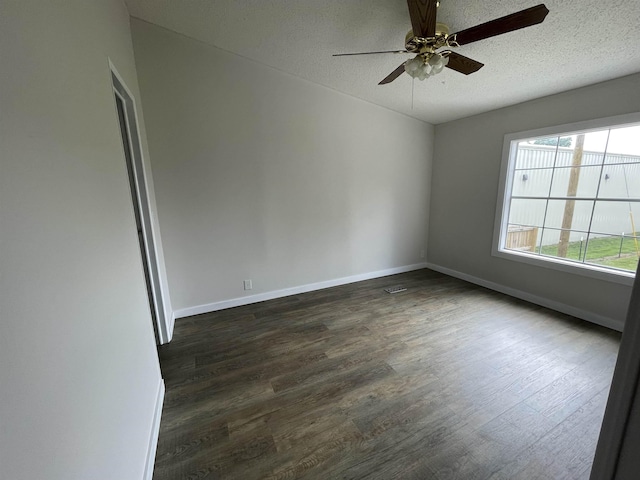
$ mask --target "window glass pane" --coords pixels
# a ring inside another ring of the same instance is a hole
[[[547,200],[512,199],[509,215],[509,224],[525,226],[542,226],[544,219],[545,211]]]
[[[622,269],[635,272],[638,266],[638,259],[640,255],[640,239],[627,235],[624,236],[620,235],[592,235],[589,236],[589,241],[586,249],[585,262],[597,265]]]
[[[541,230],[537,227],[528,227],[517,225],[508,225],[508,229],[504,248],[526,252],[535,252],[539,243]]]
[[[601,166],[583,166],[572,168],[558,168],[554,170],[553,181],[550,196],[561,197],[567,196],[574,197],[588,197],[592,198],[596,196],[598,189],[598,183],[602,168]],[[573,177],[573,183],[571,183]]]
[[[552,256],[569,260],[582,261],[587,238],[587,234],[583,232],[569,231],[564,231],[564,236],[561,230],[545,228],[542,235],[540,254],[545,255]]]
[[[604,130],[575,135],[573,145],[577,146],[581,140],[583,144],[583,151],[581,164],[586,166],[591,165],[600,165],[604,162],[605,152],[608,148],[609,129]]]
[[[557,147],[558,137],[543,137],[532,140],[519,142],[515,162],[515,169],[548,168],[553,167],[555,159]]]
[[[544,197],[548,197],[553,170],[551,169],[534,169],[532,170],[518,170],[514,172],[512,196],[521,196]]]
[[[603,198],[621,198],[640,199],[640,161],[637,163],[632,163],[621,165],[620,164],[606,165],[602,172],[598,197]]]
[[[640,125],[627,127],[617,128],[611,130],[607,149],[607,153],[605,163],[620,163],[637,162],[640,156]]]
[[[604,201],[597,201],[595,208],[591,228],[591,232],[619,235],[623,232],[632,234],[635,228],[636,231],[640,230],[640,203],[636,202]]]
[[[549,200],[549,205],[548,207],[544,226],[547,227],[559,229],[563,228],[581,231],[588,232],[594,201],[564,200]]]

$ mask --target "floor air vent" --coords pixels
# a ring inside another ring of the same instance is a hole
[[[400,293],[398,292],[406,291],[407,289],[401,285],[396,285],[398,286],[387,287],[389,288],[384,289],[387,293],[391,294]]]

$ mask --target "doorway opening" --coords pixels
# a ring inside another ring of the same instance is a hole
[[[157,258],[157,251],[153,235],[151,211],[149,205],[149,201],[135,107],[132,96],[112,67],[111,75],[119,125],[128,175],[139,244],[151,316],[157,345],[169,342],[169,338]]]

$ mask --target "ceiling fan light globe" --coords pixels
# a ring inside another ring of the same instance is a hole
[[[405,71],[411,75],[412,73],[417,71],[420,67],[422,63],[420,58],[419,57],[415,57],[415,58],[408,61],[405,65]]]
[[[430,65],[435,67],[435,66],[439,65],[442,61],[442,57],[441,55],[436,53],[430,57],[428,62],[429,64]]]

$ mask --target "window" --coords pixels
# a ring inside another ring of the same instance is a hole
[[[640,259],[640,113],[579,124],[507,135],[504,146],[500,196],[497,209],[494,254],[498,256],[631,284]]]

